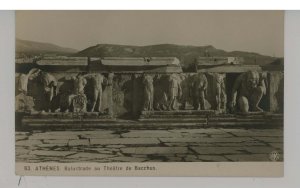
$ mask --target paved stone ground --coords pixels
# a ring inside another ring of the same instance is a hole
[[[16,162],[61,162],[65,163],[72,162],[173,162],[212,161],[216,162],[235,161],[270,161],[270,152],[275,151],[280,154],[279,161],[283,161],[283,129],[246,129],[202,128],[200,129],[185,129],[163,130],[132,130],[128,131],[118,130],[86,130],[50,131],[44,132],[40,131],[26,132],[16,132],[15,136],[16,144]]]

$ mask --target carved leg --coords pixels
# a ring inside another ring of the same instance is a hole
[[[220,97],[218,94],[216,97],[216,110],[220,111],[221,109],[221,102]]]
[[[239,108],[241,112],[245,113],[249,112],[249,103],[247,98],[243,96],[241,97],[239,97],[238,102]]]
[[[222,92],[221,95],[221,109],[225,109],[223,110],[226,111],[227,97],[226,93],[224,92]]]
[[[149,108],[152,112],[153,108],[153,96],[154,95],[150,96],[149,107]],[[152,93],[153,93],[153,92],[152,91]]]
[[[205,95],[204,91],[200,91],[200,108],[201,110],[205,110],[206,109],[205,106]]]
[[[91,112],[94,112],[95,108],[99,93],[97,89],[94,89],[94,92],[92,105]]]
[[[194,110],[199,110],[200,107],[199,100],[200,97],[198,91],[195,91],[195,93],[193,99],[193,104]]]
[[[168,107],[168,110],[174,110],[174,105],[176,97],[172,97],[170,100]]]
[[[250,102],[251,110],[254,111],[262,111],[260,112],[264,111],[258,106],[264,93],[264,89],[265,90],[263,87],[260,87],[256,88],[250,98]]]
[[[142,108],[146,111],[148,111],[150,108],[150,97],[148,93],[145,93],[145,95],[144,108]]]
[[[98,108],[98,112],[101,112],[102,102],[102,90],[99,90],[98,93],[98,101],[99,99]]]

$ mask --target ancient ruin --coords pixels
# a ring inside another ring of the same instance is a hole
[[[248,123],[265,124],[276,120],[275,116],[282,119],[283,105],[283,67],[274,65],[259,66],[255,65],[243,65],[240,57],[202,57],[195,61],[193,71],[183,71],[178,58],[170,57],[122,58],[118,57],[100,58],[64,57],[56,56],[41,58],[25,63],[16,63],[16,113],[22,126],[41,125],[50,126],[55,118],[55,124],[66,124],[63,119],[72,119],[71,126],[101,126],[101,122],[108,122],[113,124],[123,119],[130,119],[132,124],[144,126],[152,122],[156,122],[155,126],[176,125],[178,117],[182,122],[181,126],[206,126],[222,124],[228,121],[234,125],[248,124],[240,114],[251,116]],[[257,121],[256,116],[265,116],[261,121]],[[40,122],[42,114],[45,121]],[[214,120],[221,117],[222,121]]]

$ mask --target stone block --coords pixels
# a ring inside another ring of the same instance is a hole
[[[211,155],[215,155],[232,154],[239,154],[243,153],[239,148],[227,147],[190,147],[192,150],[199,154]]]
[[[283,137],[253,137],[257,140],[258,140],[268,143],[283,143]]]
[[[110,158],[111,162],[143,162],[148,159],[146,158],[141,158],[133,157],[119,156],[120,157],[116,157]]]
[[[186,138],[161,138],[159,139],[163,142],[174,142],[181,143],[179,142],[190,143],[192,142],[197,143],[212,143],[219,142],[223,143],[230,142],[243,142],[253,140],[252,138],[246,137],[240,138],[236,137],[228,138],[219,137],[215,138],[204,137],[200,138],[188,138],[184,137]]]
[[[114,155],[106,154],[90,153],[77,153],[73,155],[69,155],[69,156],[65,158],[70,159],[81,159],[79,158],[88,159],[104,159],[114,157]]]
[[[36,150],[32,151],[28,154],[32,155],[41,156],[60,157],[64,157],[75,153],[77,152],[69,151],[58,151],[42,150]]]
[[[161,142],[158,139],[154,138],[114,138],[112,139],[92,139],[90,140],[92,145],[115,145],[119,144],[128,145],[134,145],[141,144],[139,145],[146,144],[158,144]]]
[[[170,154],[183,153],[187,153],[188,151],[189,150],[185,147],[129,147],[127,148],[121,148],[122,153],[131,154],[143,154],[149,155],[166,154]]]
[[[262,161],[266,161],[266,162],[270,161],[269,156],[268,154],[245,154],[241,155],[225,155],[225,157],[232,161],[238,162],[237,161],[249,162]]]
[[[18,141],[14,144],[17,146],[30,146],[28,147],[32,146],[36,146],[41,144],[43,143],[39,140],[20,140],[22,141]]]
[[[273,151],[275,150],[271,147],[265,147],[257,146],[255,147],[245,147],[245,150],[251,153],[256,154],[268,154],[272,152]]]
[[[181,134],[179,133],[172,133],[168,131],[162,130],[139,130],[141,131],[135,130],[137,131],[129,131],[131,132],[120,134],[123,136],[121,137],[142,138],[147,138],[166,137],[181,137]]]
[[[229,161],[228,159],[223,156],[219,155],[198,155],[198,159],[202,161],[209,162],[225,162]]]
[[[60,139],[56,139],[54,140],[43,140],[44,143],[49,144],[56,144],[67,145],[69,141],[70,140],[64,139],[66,140]]]
[[[90,140],[84,139],[77,139],[75,140],[70,140],[68,143],[69,146],[80,146],[84,145],[85,146],[90,144],[89,141]]]

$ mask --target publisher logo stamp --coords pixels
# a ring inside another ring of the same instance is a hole
[[[271,161],[278,161],[280,159],[280,155],[278,151],[272,151],[271,153],[270,151],[269,158]]]

